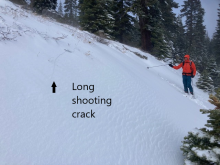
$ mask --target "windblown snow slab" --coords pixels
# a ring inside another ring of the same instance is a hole
[[[57,23],[47,18],[41,17],[25,11],[6,0],[0,0],[0,7],[0,83],[0,164],[21,165],[74,165],[122,165],[126,164],[137,165],[177,165],[184,164],[180,146],[184,136],[195,127],[201,128],[206,123],[206,116],[200,114],[199,109],[204,108],[212,108],[207,101],[208,95],[195,88],[198,99],[192,100],[183,96],[182,91],[181,71],[176,71],[166,66],[162,68],[147,69],[148,66],[160,65],[164,63],[157,60],[153,57],[134,48],[111,41],[107,45],[97,42],[94,35],[88,33],[69,26]],[[136,56],[133,51],[148,57],[148,61]],[[55,93],[50,85],[56,83]],[[74,104],[74,99],[80,98],[79,102]],[[94,116],[91,119],[91,109]],[[101,103],[101,98],[106,101]],[[76,116],[79,111],[78,119]]]

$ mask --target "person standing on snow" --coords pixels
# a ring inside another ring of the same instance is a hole
[[[185,93],[188,93],[188,87],[190,92],[193,96],[193,89],[191,83],[191,78],[195,78],[194,77],[196,74],[196,67],[194,63],[195,62],[189,61],[190,57],[189,55],[185,55],[184,57],[184,61],[177,66],[173,66],[172,64],[169,64],[169,66],[175,69],[180,69],[182,66],[183,70],[182,74],[183,80],[184,89]]]

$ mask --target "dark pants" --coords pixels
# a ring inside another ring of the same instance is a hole
[[[183,79],[184,91],[188,93],[188,89],[189,87],[189,91],[192,93],[193,93],[193,89],[191,83],[191,76],[182,75]]]

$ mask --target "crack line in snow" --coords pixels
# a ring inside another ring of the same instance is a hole
[[[53,77],[55,69],[55,65],[56,61],[59,57],[67,52],[70,53],[74,53],[74,52],[80,41],[81,40],[79,40],[72,52],[66,49],[63,49],[66,51],[58,55],[54,61],[53,73],[52,74],[51,79]]]

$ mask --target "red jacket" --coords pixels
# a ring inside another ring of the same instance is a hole
[[[173,66],[174,69],[180,69],[182,66],[183,70],[183,73],[181,74],[189,76],[193,75],[191,74],[192,72],[195,77],[196,73],[196,67],[194,63],[195,62],[193,62],[188,59],[184,61],[184,65],[183,67],[183,62],[181,63],[177,66]],[[190,67],[190,63],[191,61],[191,65]]]

